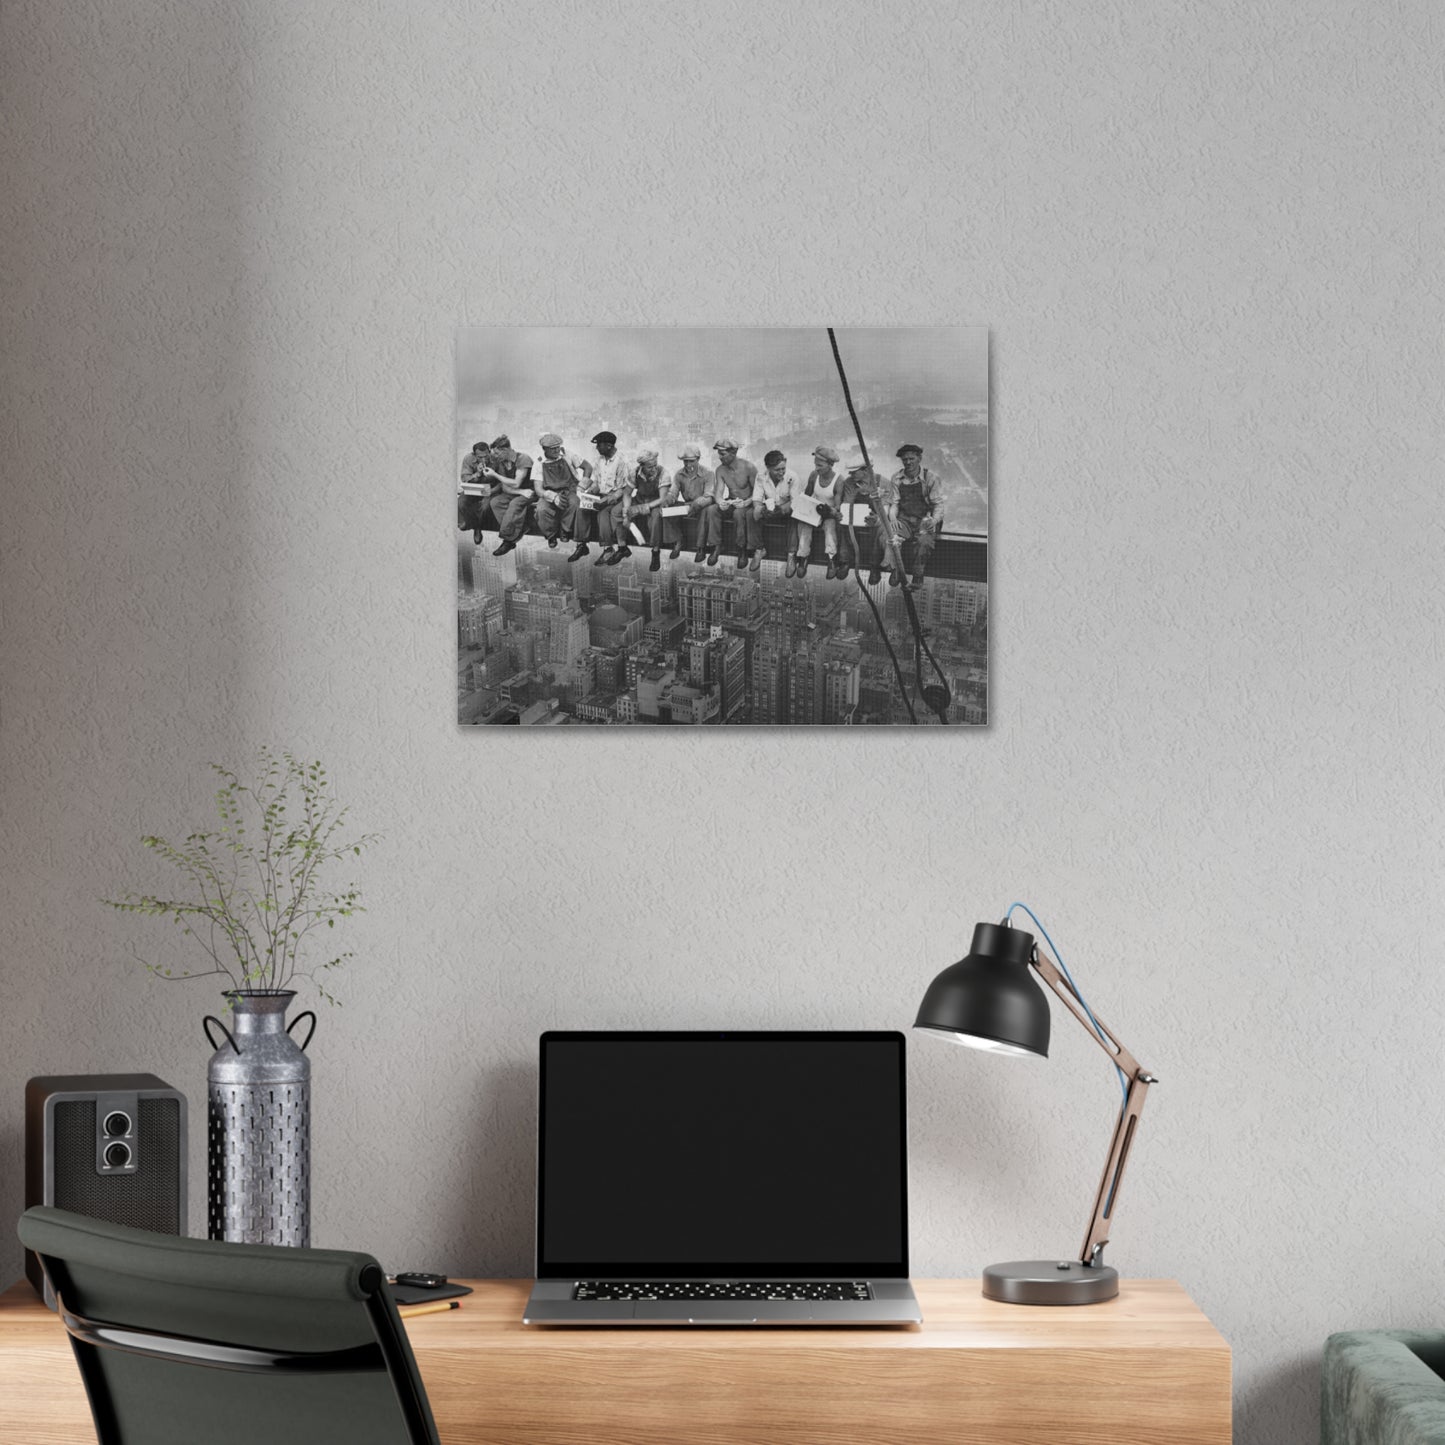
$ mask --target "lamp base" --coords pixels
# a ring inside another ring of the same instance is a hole
[[[1100,1303],[1118,1295],[1118,1275],[1116,1270],[1106,1265],[1086,1266],[1079,1260],[1049,1260],[1015,1261],[992,1265],[984,1270],[981,1293],[987,1298],[1011,1304],[1061,1306]]]

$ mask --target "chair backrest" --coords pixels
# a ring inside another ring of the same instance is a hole
[[[19,1223],[20,1240],[38,1254],[54,1289],[87,1392],[100,1445],[144,1440],[153,1445],[239,1445],[341,1442],[351,1445],[439,1445],[436,1429],[410,1346],[379,1264],[368,1255],[351,1252],[220,1243],[155,1234],[43,1206],[26,1210]]]

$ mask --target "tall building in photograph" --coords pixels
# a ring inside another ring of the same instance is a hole
[[[550,618],[550,650],[548,660],[564,668],[571,667],[589,644],[589,628],[587,616],[579,611],[564,613],[553,613]]]
[[[484,647],[486,639],[485,624],[487,599],[473,592],[459,591],[457,604],[458,612],[458,637],[460,646],[467,649]]]
[[[678,610],[683,617],[690,634],[706,634],[712,627],[733,618],[755,615],[759,609],[759,586],[745,574],[740,577],[733,573],[720,574],[694,569],[678,585]]]
[[[744,615],[735,615],[722,624],[725,633],[740,640],[743,644],[740,685],[743,691],[738,708],[731,716],[730,721],[741,722],[753,722],[751,689],[754,676],[755,658],[758,643],[763,631],[764,624],[762,615],[757,611]]]
[[[572,677],[568,680],[574,688],[578,700],[589,696],[598,689],[598,664],[603,650],[584,646],[571,665]]]
[[[640,616],[645,624],[660,615],[665,606],[662,588],[655,579],[663,575],[646,573],[635,568],[629,569],[618,568],[617,603],[631,613]]]
[[[598,649],[597,668],[597,687],[599,691],[615,694],[623,690],[627,685],[626,650],[620,649]]]
[[[791,659],[788,694],[791,723],[836,724],[852,721],[861,694],[862,652],[858,636],[849,634],[838,638],[815,630],[800,639]]]
[[[473,548],[472,569],[477,589],[491,596],[502,598],[509,587],[516,585],[518,579],[516,553],[511,553],[499,558],[490,554],[495,544],[490,534],[486,534],[488,539]]]
[[[712,628],[707,637],[691,637],[686,645],[688,680],[694,688],[717,691],[719,702],[717,721],[725,723],[740,721],[747,703],[747,693],[745,661],[746,645],[743,637],[724,631],[720,625]]]
[[[760,724],[784,724],[790,721],[788,706],[789,668],[793,649],[790,637],[779,629],[764,626],[759,633],[753,660],[753,722]]]
[[[821,711],[818,721],[826,725],[852,721],[860,696],[860,665],[857,661],[849,662],[840,657],[822,661],[820,682],[821,696]]]

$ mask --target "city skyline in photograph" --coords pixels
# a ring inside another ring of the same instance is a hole
[[[465,327],[457,332],[456,373],[459,412],[502,402],[538,405],[681,395],[688,392],[821,385],[834,391],[841,410],[842,395],[826,328],[721,328]],[[834,329],[852,390],[886,383],[920,406],[982,407],[988,396],[987,330],[970,327]]]

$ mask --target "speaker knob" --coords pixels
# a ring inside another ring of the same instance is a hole
[[[112,1138],[118,1138],[128,1136],[131,1131],[131,1118],[122,1111],[114,1111],[106,1115],[102,1127],[105,1135]]]
[[[104,1160],[107,1166],[113,1168],[123,1168],[131,1163],[131,1150],[127,1144],[117,1141],[108,1145],[104,1152]]]

